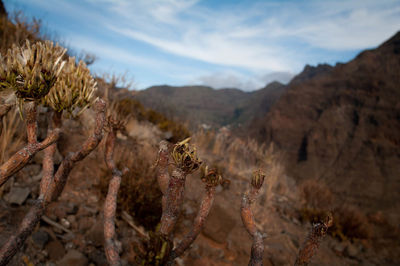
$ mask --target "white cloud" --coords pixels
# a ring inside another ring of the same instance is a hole
[[[109,29],[128,37],[151,45],[169,53],[219,65],[241,67],[254,71],[297,71],[307,62],[300,62],[302,57],[296,49],[296,42],[302,42],[314,47],[331,50],[355,50],[375,46],[395,32],[400,28],[400,5],[393,1],[327,1],[291,2],[286,4],[257,2],[253,4],[242,4],[227,10],[216,11],[200,5],[197,1],[189,1],[168,0],[164,1],[123,1],[119,4],[113,5],[113,10],[121,16],[120,18],[130,22],[122,25],[108,24]],[[284,43],[290,38],[289,43]]]
[[[238,72],[232,71],[218,71],[220,72],[209,73],[205,75],[200,76],[192,80],[191,83],[208,86],[218,89],[225,88],[235,88],[240,89],[246,91],[250,91],[260,89],[264,87],[268,84],[274,81],[278,81],[284,84],[286,84],[292,79],[294,75],[288,72],[273,72],[263,75],[244,75]]]

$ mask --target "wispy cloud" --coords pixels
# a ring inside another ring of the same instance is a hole
[[[150,1],[146,0],[60,0],[55,4],[49,4],[49,0],[19,0],[29,6],[27,11],[44,10],[49,15],[43,19],[58,27],[58,31],[76,49],[83,49],[99,55],[101,68],[106,69],[110,64],[119,69],[133,69],[138,80],[146,79],[143,84],[159,83],[164,77],[165,83],[184,84],[196,82],[217,87],[237,87],[250,90],[262,87],[267,82],[275,80],[286,82],[306,64],[322,62],[334,63],[338,61],[348,60],[360,50],[376,46],[400,29],[400,2],[396,0],[371,0],[339,1],[327,0],[321,1],[311,0],[285,1],[281,0],[259,1],[231,1],[171,0]]]
[[[183,1],[155,1],[137,2],[123,1],[118,5],[114,5],[113,9],[125,19],[131,21],[131,24],[121,27],[114,24],[108,24],[109,29],[133,39],[144,42],[163,50],[177,55],[189,57],[215,64],[248,68],[256,70],[273,71],[287,71],[298,67],[300,57],[295,54],[302,48],[300,42],[303,46],[331,50],[357,50],[375,46],[400,29],[400,5],[398,1],[309,1],[281,2],[273,1],[264,3],[258,2],[230,6],[230,10],[217,10],[199,5],[196,1],[187,2]],[[128,10],[135,10],[141,14],[137,17],[128,14]]]

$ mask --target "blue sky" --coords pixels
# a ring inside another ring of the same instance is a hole
[[[208,85],[216,88],[234,87],[246,90],[259,89],[275,79],[287,83],[292,76],[300,72],[305,64],[309,64],[345,62],[350,60],[362,50],[375,47],[400,30],[400,0],[362,0],[358,1],[302,0],[283,1],[217,0],[75,0],[3,0],[8,11],[20,10],[29,18],[34,17],[42,20],[45,30],[64,44],[78,52],[83,50],[97,55],[98,59],[90,68],[97,76],[105,73],[126,74],[129,79],[133,79],[134,89],[141,89],[154,85],[166,84],[173,85]]]

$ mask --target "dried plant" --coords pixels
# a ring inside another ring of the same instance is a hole
[[[202,180],[205,184],[205,194],[201,201],[200,207],[192,228],[189,232],[178,245],[175,249],[173,249],[170,256],[169,261],[172,265],[173,260],[183,254],[187,250],[197,237],[203,227],[205,221],[210,211],[213,204],[215,192],[215,187],[220,184],[222,180],[222,176],[214,169],[208,169],[208,166],[206,166],[203,173]]]
[[[166,193],[165,208],[163,209],[163,213],[161,219],[160,233],[165,237],[169,237],[175,225],[179,215],[183,201],[186,176],[199,168],[201,161],[197,157],[196,149],[188,144],[190,138],[176,144],[171,154],[176,166],[171,175]]]
[[[46,176],[53,171],[53,160],[51,157],[45,159],[46,163],[43,164],[44,177],[41,182],[40,188],[41,188],[39,197],[23,219],[16,233],[9,237],[8,239],[0,250],[0,265],[6,265],[11,259],[23,244],[28,236],[30,235],[37,224],[40,220],[48,204],[56,199],[60,196],[67,181],[69,174],[73,168],[75,163],[83,159],[97,147],[103,136],[103,129],[105,121],[105,112],[106,106],[104,101],[98,100],[94,106],[96,113],[96,124],[93,134],[83,143],[78,151],[71,153],[64,158],[54,175],[50,177],[50,183]],[[50,151],[44,155],[47,156],[51,156]],[[47,169],[47,167],[51,167],[51,169]]]
[[[34,101],[39,100],[48,94],[50,90],[55,83],[59,74],[63,68],[64,62],[62,59],[66,51],[67,50],[49,41],[44,42],[39,42],[32,44],[27,40],[25,45],[21,47],[15,45],[10,49],[9,49],[5,58],[0,58],[0,88],[3,90],[13,90],[19,100]]]
[[[184,195],[184,189],[186,176],[198,169],[201,163],[197,156],[196,148],[189,144],[189,138],[175,144],[170,155],[173,159],[175,168],[170,176],[168,172],[169,154],[169,146],[167,141],[160,141],[159,157],[157,161],[157,176],[159,185],[163,195],[162,204],[163,210],[160,227],[159,234],[162,239],[167,239],[172,242],[171,238],[171,234],[177,220],[181,207]],[[200,232],[208,215],[214,201],[215,187],[222,183],[222,177],[216,169],[209,169],[207,165],[203,170],[201,179],[205,184],[205,194],[201,202],[200,207],[192,228],[175,249],[170,248],[165,265],[173,265],[175,259],[183,254],[190,246],[194,241]],[[152,254],[157,254],[161,252],[158,250]]]
[[[323,220],[317,223],[313,224],[311,231],[308,236],[305,242],[300,250],[295,262],[295,266],[308,265],[318,249],[320,242],[327,232],[329,227],[331,227],[333,223],[333,218],[332,213],[327,213]]]
[[[190,138],[188,138],[180,142],[175,145],[171,155],[177,167],[178,168],[182,170],[186,175],[191,173],[197,170],[202,162],[197,158],[197,155],[196,148],[190,145],[189,144]]]
[[[47,96],[44,99],[44,104],[51,107],[53,109],[58,112],[66,111],[72,113],[75,108],[80,108],[80,113],[91,105],[93,101],[94,95],[97,88],[97,84],[91,75],[89,70],[83,61],[80,61],[77,65],[75,62],[75,58],[70,57],[64,67],[60,74],[60,77],[54,85]]]
[[[263,243],[263,237],[262,233],[257,230],[255,223],[254,216],[251,210],[251,206],[254,202],[258,196],[260,188],[262,187],[264,181],[265,175],[261,170],[253,171],[251,182],[251,187],[250,191],[244,194],[242,199],[241,208],[241,213],[242,221],[246,229],[253,239],[253,242],[251,250],[251,257],[249,263],[252,266],[263,265],[262,259],[263,259],[264,244]]]
[[[16,108],[12,108],[4,117],[1,118],[0,123],[1,127],[0,140],[0,164],[2,164],[24,144],[25,134],[22,133],[24,128],[23,123],[19,117],[18,112]],[[7,105],[11,108],[13,106]]]
[[[152,265],[156,266],[167,265],[169,257],[172,250],[173,245],[172,241],[168,238],[161,235],[157,233],[149,232],[149,239],[143,242],[142,245],[137,248],[137,252],[136,261],[138,265]]]
[[[27,41],[24,47],[14,46],[8,50],[6,58],[0,58],[0,89],[5,90],[12,90],[15,94],[21,108],[24,104],[28,144],[16,153],[7,161],[0,166],[0,186],[6,182],[9,177],[24,167],[37,152],[44,149],[43,170],[43,176],[40,186],[40,195],[23,220],[16,233],[9,238],[0,250],[0,265],[6,264],[12,257],[30,234],[42,216],[47,205],[59,197],[66,183],[69,174],[75,163],[83,159],[94,149],[102,139],[106,105],[104,101],[98,100],[95,105],[96,117],[96,127],[93,135],[89,137],[79,150],[66,156],[54,174],[54,155],[57,141],[60,134],[62,111],[73,112],[75,108],[85,109],[91,104],[96,85],[88,70],[82,62],[76,66],[74,58],[70,58],[65,69],[62,59],[66,50],[50,42],[39,42],[32,45]],[[52,122],[49,122],[48,135],[41,143],[37,142],[37,105],[43,101],[53,108]]]

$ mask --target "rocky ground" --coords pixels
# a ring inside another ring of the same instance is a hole
[[[103,249],[102,207],[104,198],[99,187],[105,176],[102,148],[100,147],[76,166],[71,174],[66,187],[60,199],[49,206],[44,217],[33,233],[28,239],[20,252],[15,256],[10,265],[107,265]],[[177,260],[177,265],[247,265],[250,254],[251,240],[240,219],[240,203],[242,194],[248,187],[249,171],[230,166],[226,168],[225,178],[232,180],[229,187],[218,187],[215,202],[203,231],[186,254]],[[300,197],[295,182],[282,173],[278,179],[265,182],[274,182],[274,186],[266,185],[254,207],[254,211],[257,225],[265,234],[264,265],[292,265],[296,255],[310,228],[310,224],[300,222]],[[0,244],[4,243],[7,237],[12,234],[36,197],[41,176],[41,153],[38,153],[32,161],[7,184],[0,202]],[[397,264],[394,260],[384,260],[385,255],[391,258],[396,250],[382,249],[378,253],[368,241],[341,241],[327,236],[322,243],[319,251],[313,260],[313,265],[366,265]],[[178,242],[190,228],[196,214],[203,191],[203,187],[198,174],[187,179],[185,201],[179,223],[176,229],[174,242]],[[118,238],[121,244],[121,256],[125,265],[134,265],[135,247],[140,241],[140,232],[145,231],[141,224],[133,220],[129,216],[119,214],[116,221]],[[136,145],[143,146],[149,154],[154,154],[153,161],[157,153],[157,142],[163,137],[160,132],[146,124],[133,123],[135,128],[128,127],[128,136],[120,136],[118,148],[128,144],[127,139],[136,138]],[[85,127],[90,128],[91,124],[90,116],[83,117],[84,123],[77,121],[64,122],[64,132],[56,159],[56,163],[60,161],[64,155],[78,147],[85,138]],[[206,149],[200,149],[200,154],[205,161],[220,161],[219,155],[211,153]],[[147,133],[138,141],[136,129],[147,128]]]

